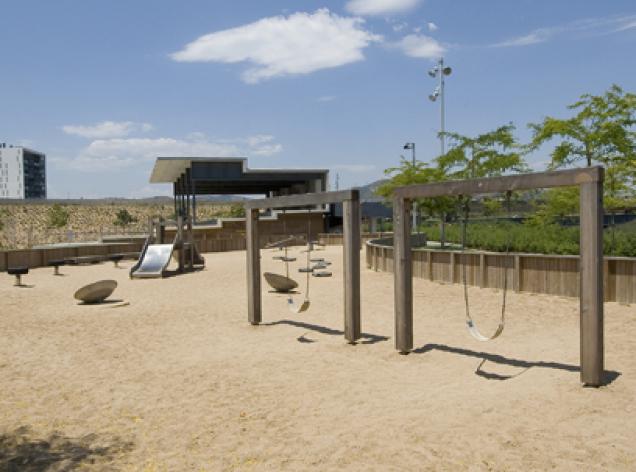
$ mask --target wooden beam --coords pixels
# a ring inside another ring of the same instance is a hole
[[[407,354],[413,347],[413,314],[412,291],[412,259],[410,237],[411,228],[410,213],[411,202],[403,198],[393,198],[394,247],[394,292],[395,314],[395,347],[401,354]]]
[[[246,236],[247,270],[248,302],[248,321],[253,325],[258,325],[262,320],[261,285],[260,254],[258,228],[258,221],[259,215],[257,209],[247,210],[246,217]]]
[[[584,183],[580,187],[580,330],[581,380],[583,384],[591,386],[599,386],[603,384],[604,369],[603,278],[603,202],[603,189],[601,181]]]
[[[405,186],[394,189],[394,198],[426,198],[438,196],[450,196],[492,193],[540,188],[547,188],[578,185],[602,181],[602,168],[597,166],[577,169],[525,174],[519,174],[499,177],[454,181],[449,181]]]
[[[345,200],[343,203],[343,247],[344,269],[343,273],[344,285],[344,327],[345,337],[349,343],[354,343],[361,335],[360,304],[360,255],[361,245],[360,222],[360,203],[358,199],[353,200]]]
[[[299,194],[253,200],[249,200],[244,203],[246,209],[269,209],[280,208],[303,207],[321,205],[332,203],[338,203],[350,200],[359,200],[359,190],[355,189],[350,190],[336,191],[315,193]]]

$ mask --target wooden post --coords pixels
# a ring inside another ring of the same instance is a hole
[[[360,204],[358,198],[343,201],[343,244],[344,270],[343,274],[344,282],[344,324],[345,338],[349,343],[353,343],[360,338],[361,332],[360,309],[360,252],[361,248],[360,225]],[[357,197],[357,193],[353,196]]]
[[[450,279],[450,283],[453,284],[455,283],[455,271],[456,273],[455,266],[455,252],[451,250],[450,252],[449,250],[449,267]],[[463,258],[466,255],[464,254],[462,258],[461,262],[465,264],[465,260]]]
[[[259,209],[248,209],[246,212],[246,226],[247,270],[248,302],[248,321],[253,325],[257,325],[262,321],[261,288],[260,255],[258,227]]]
[[[514,255],[513,280],[513,290],[517,293],[521,292],[521,279],[522,269],[521,264],[522,260],[519,255]]]
[[[411,226],[410,215],[411,202],[407,199],[396,197],[393,202],[394,246],[394,293],[395,315],[395,347],[401,354],[407,354],[413,347],[413,317],[412,294],[412,269],[410,239]]]
[[[603,280],[603,247],[602,243],[603,229],[603,206],[602,202],[603,192],[602,180],[594,182],[585,182],[580,185],[580,330],[581,380],[583,384],[591,386],[602,386],[604,371]]]
[[[482,252],[479,256],[480,271],[479,276],[479,287],[481,288],[485,288],[486,286],[486,276],[487,272],[486,261],[486,257],[484,253]]]
[[[427,251],[427,263],[428,279],[433,282],[433,251]]]

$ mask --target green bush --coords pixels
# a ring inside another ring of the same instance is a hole
[[[131,215],[127,209],[120,209],[116,215],[116,220],[114,221],[114,225],[119,226],[126,226],[137,221],[137,219]]]
[[[470,222],[467,227],[466,244],[467,248],[498,252],[504,252],[507,248],[512,252],[567,255],[579,253],[579,226],[563,226],[556,224],[539,225],[535,224],[504,222]],[[629,257],[636,257],[636,231],[630,231],[630,227],[618,225],[614,231],[607,228],[604,232],[604,251],[606,255]],[[461,224],[453,223],[446,226],[446,237],[448,242],[461,244]],[[426,233],[429,240],[439,240],[440,235],[437,223],[428,223],[420,227],[420,231]]]
[[[58,204],[54,204],[47,212],[48,222],[48,226],[52,228],[61,228],[67,226],[70,214],[67,209]]]

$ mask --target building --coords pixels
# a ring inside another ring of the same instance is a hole
[[[44,154],[24,147],[17,146],[15,147],[11,146],[7,147],[5,143],[0,143],[0,198],[23,199],[46,199],[46,158]]]

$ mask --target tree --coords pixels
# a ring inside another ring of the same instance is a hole
[[[519,149],[519,147],[513,133],[515,126],[511,123],[475,137],[470,137],[452,132],[446,132],[442,135],[449,137],[452,146],[449,151],[436,159],[437,164],[451,179],[463,179],[498,176],[510,171],[520,172],[527,169]]]
[[[386,198],[390,198],[395,188],[406,185],[417,184],[422,184],[446,180],[448,180],[442,168],[438,167],[430,167],[425,163],[416,160],[414,163],[403,156],[401,156],[400,166],[386,169],[384,174],[390,177],[388,181],[379,186],[376,190],[377,194]],[[445,243],[445,223],[448,215],[456,210],[456,203],[451,197],[436,197],[434,198],[417,199],[417,203],[418,209],[423,210],[425,214],[433,217],[437,215],[440,219],[440,237],[442,248]]]
[[[67,209],[58,204],[54,204],[53,206],[49,208],[47,213],[48,221],[48,226],[52,228],[60,228],[65,227],[68,223],[69,217],[69,213]]]
[[[636,122],[636,94],[626,93],[617,85],[613,85],[603,95],[597,96],[589,94],[582,95],[579,100],[567,108],[577,112],[576,116],[566,119],[547,117],[540,123],[529,124],[533,134],[532,139],[527,147],[531,152],[547,142],[557,138],[562,140],[552,149],[550,168],[555,169],[575,164],[583,160],[588,167],[599,163],[606,168],[605,191],[605,206],[611,208],[622,205],[624,198],[633,197],[636,180],[636,133],[634,129]]]
[[[137,218],[131,215],[128,210],[124,208],[119,210],[116,215],[116,220],[114,221],[114,225],[123,227],[137,221]]]

